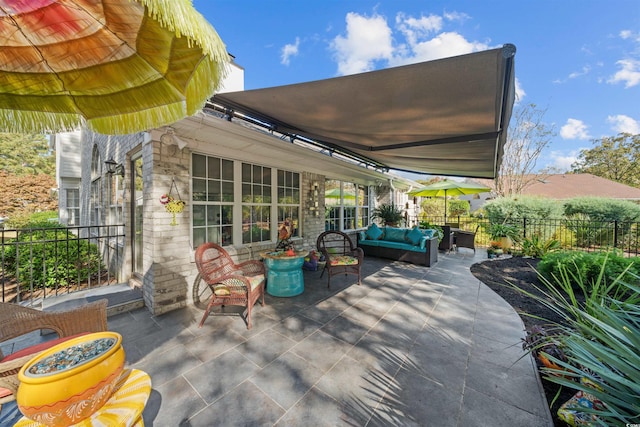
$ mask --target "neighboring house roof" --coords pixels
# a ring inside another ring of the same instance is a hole
[[[590,174],[553,174],[549,175],[537,175],[532,184],[528,186],[523,190],[522,194],[529,196],[537,196],[555,199],[569,199],[575,197],[585,196],[602,197],[631,200],[640,200],[640,189],[623,184]]]

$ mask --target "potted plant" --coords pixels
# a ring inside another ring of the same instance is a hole
[[[372,219],[380,219],[385,226],[389,226],[394,227],[404,220],[404,215],[402,209],[393,204],[382,204],[372,210]]]
[[[488,230],[489,236],[492,241],[499,241],[501,246],[503,250],[507,250],[511,248],[515,242],[517,242],[519,238],[519,230],[516,226],[502,223],[503,224],[495,223],[496,224],[491,224]]]
[[[424,220],[420,221],[419,226],[422,229],[430,229],[435,230],[438,237],[438,243],[439,241],[440,243],[444,236],[444,233],[441,226],[434,224],[430,223],[429,221]]]

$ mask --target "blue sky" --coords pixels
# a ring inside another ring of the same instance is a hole
[[[516,45],[516,77],[519,101],[547,109],[544,122],[555,129],[557,135],[539,160],[539,167],[554,166],[567,171],[580,149],[593,147],[592,140],[625,132],[640,134],[640,0],[447,1],[384,0],[375,2],[362,0],[274,0],[270,1],[250,0],[193,0],[194,6],[216,29],[237,63],[245,69],[245,89],[254,89],[328,78],[495,48],[507,43]]]

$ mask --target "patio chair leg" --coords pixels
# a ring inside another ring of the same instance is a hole
[[[249,302],[247,312],[247,328],[249,331],[252,327],[252,305],[250,301]]]
[[[206,319],[207,319],[212,306],[210,301],[210,303],[207,306],[207,307],[199,324],[199,328],[202,328],[203,325]]]

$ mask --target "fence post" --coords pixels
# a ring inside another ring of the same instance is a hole
[[[523,219],[523,239],[526,239],[527,237],[527,220],[525,216]]]
[[[618,221],[616,220],[614,220],[614,238],[613,247],[616,248],[617,248],[618,238]]]

